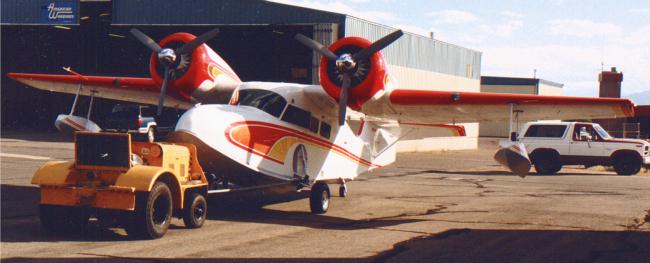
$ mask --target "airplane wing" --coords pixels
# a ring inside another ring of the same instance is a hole
[[[86,76],[39,74],[13,73],[9,73],[8,77],[27,85],[35,88],[48,91],[73,94],[77,94],[80,82],[84,82],[80,95],[89,96],[93,93],[95,97],[145,104],[157,105],[158,102],[160,89],[156,83],[150,78],[113,77],[103,76]],[[180,109],[186,109],[191,108],[193,104],[167,96],[165,103],[165,107],[176,107]]]
[[[551,120],[592,119],[630,117],[634,115],[634,105],[630,100],[614,98],[598,98],[532,95],[491,93],[439,91],[411,90],[397,89],[384,95],[382,99],[366,108],[364,104],[363,112],[368,116],[383,119],[392,119],[404,123],[454,123],[509,120],[511,108],[518,114],[518,121]]]

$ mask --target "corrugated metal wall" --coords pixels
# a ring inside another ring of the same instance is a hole
[[[387,48],[381,51],[389,64],[447,74],[475,79],[480,79],[481,53],[476,51],[415,34],[405,32],[404,36]],[[361,36],[372,41],[376,40],[392,32],[397,29],[356,18],[347,16],[345,23],[344,36]]]
[[[250,25],[287,24],[343,23],[345,15],[264,1],[256,0],[167,0],[163,1],[155,0],[113,0],[113,24],[118,25]]]

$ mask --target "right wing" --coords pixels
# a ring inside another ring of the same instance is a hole
[[[518,113],[518,121],[589,119],[630,117],[634,115],[634,105],[630,100],[614,98],[598,98],[513,94],[414,90],[407,90],[397,89],[385,94],[377,103],[368,106],[364,105],[363,112],[371,117],[396,120],[401,123],[437,124],[444,123],[458,123],[508,120],[511,108]]]
[[[160,89],[156,83],[150,78],[113,77],[103,76],[85,76],[63,75],[39,74],[15,73],[9,73],[8,77],[27,85],[35,88],[48,91],[73,94],[77,94],[79,88],[79,84],[82,83],[82,88],[79,95],[90,96],[94,93],[94,97],[146,104],[157,105],[158,102]],[[189,102],[179,100],[167,95],[164,106],[182,109],[188,109],[194,105]]]

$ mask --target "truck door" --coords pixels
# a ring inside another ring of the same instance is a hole
[[[575,124],[572,134],[569,152],[570,156],[600,156],[603,149],[603,138],[600,137],[591,124]]]

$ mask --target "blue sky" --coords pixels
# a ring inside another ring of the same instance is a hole
[[[597,75],[603,62],[605,70],[615,66],[624,73],[623,95],[650,91],[650,0],[585,1],[565,0],[533,1],[511,0],[476,1],[396,0],[273,0],[278,2],[340,12],[425,35],[432,31],[436,39],[474,49],[482,52],[482,75],[522,77],[532,77],[536,68],[537,77],[565,84],[564,95],[598,96]]]

